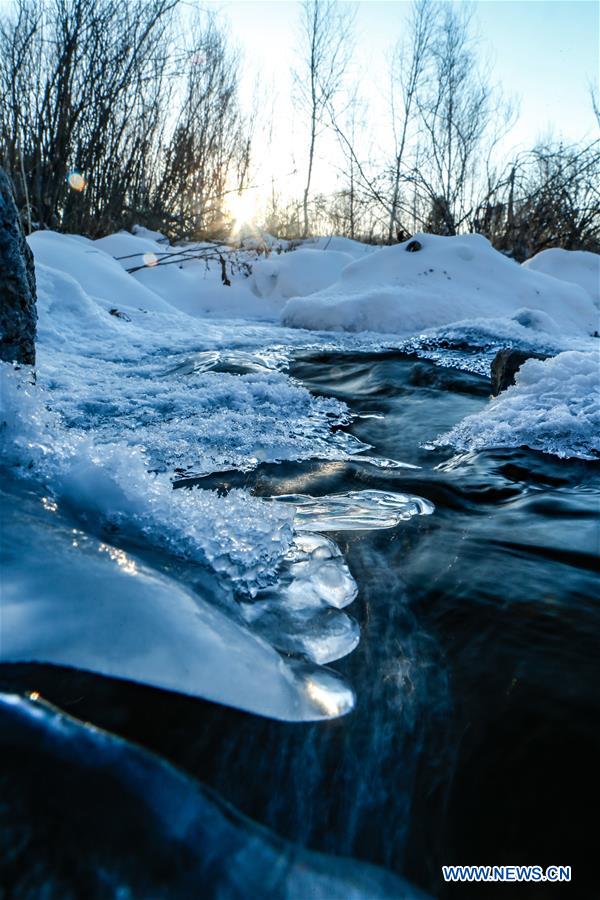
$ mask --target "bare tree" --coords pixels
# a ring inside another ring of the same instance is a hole
[[[537,146],[531,151],[521,154],[511,161],[493,189],[479,206],[472,227],[489,237],[496,247],[521,261],[547,248],[556,247],[573,250],[581,249],[600,252],[600,140],[584,145],[545,144]]]
[[[448,234],[454,234],[464,221],[465,215],[470,208],[479,155],[483,139],[491,120],[493,104],[492,91],[480,73],[470,34],[471,12],[467,7],[445,4],[440,11],[431,47],[429,73],[416,97],[424,139],[424,150],[427,156],[427,166],[415,175],[420,190],[429,200],[431,213],[428,225],[431,229]]]
[[[407,162],[406,158],[410,139],[415,137],[411,133],[411,127],[416,117],[418,96],[426,76],[431,53],[435,27],[436,6],[433,0],[415,0],[411,7],[407,38],[397,43],[392,57],[390,101],[392,126],[394,141],[394,156],[391,181],[391,198],[389,207],[388,242],[392,241],[402,229],[399,206],[402,179],[406,176]]]
[[[294,74],[297,94],[301,105],[308,114],[309,124],[309,137],[307,171],[303,199],[303,235],[307,237],[309,230],[309,199],[314,166],[317,139],[324,126],[328,112],[341,85],[349,60],[351,27],[352,21],[346,10],[333,0],[303,0],[301,24],[301,64]]]
[[[225,228],[224,204],[228,193],[235,193],[243,188],[247,177],[250,158],[250,139],[247,125],[240,111],[237,94],[239,60],[237,55],[228,49],[224,34],[213,17],[197,19],[191,30],[185,52],[186,58],[179,111],[172,134],[165,147],[165,166],[157,191],[157,207],[173,211],[170,232],[176,237],[200,237],[222,234]]]
[[[28,227],[46,227],[96,235],[142,222],[176,237],[205,235],[225,228],[224,203],[227,192],[238,190],[246,181],[250,155],[250,133],[240,113],[237,98],[237,57],[228,50],[224,34],[211,17],[202,16],[184,36],[178,35],[177,0],[15,0],[13,5],[0,9],[0,160],[16,182],[18,207]]]
[[[93,232],[105,231],[115,219],[122,220],[124,210],[143,207],[152,167],[151,154],[165,109],[168,33],[176,0],[150,0],[144,3],[127,3],[120,0],[17,0],[0,15],[0,143],[3,162],[16,180],[19,205],[38,226]]]
[[[600,101],[598,89],[598,85],[596,84],[590,83],[589,87],[589,91],[591,103],[594,115],[597,123],[600,128]]]

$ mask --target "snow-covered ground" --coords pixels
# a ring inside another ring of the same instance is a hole
[[[592,298],[596,306],[600,308],[600,258],[597,254],[581,251],[569,251],[558,248],[553,248],[540,252],[522,265],[530,270],[543,273],[559,279],[582,287]]]
[[[341,273],[339,279],[311,297],[290,300],[282,312],[283,324],[307,328],[358,331],[366,330],[407,335],[469,319],[510,319],[551,335],[587,336],[597,328],[597,310],[588,291],[578,283],[564,281],[548,275],[534,267],[521,266],[494,250],[486,239],[479,235],[448,237],[418,234],[410,241],[382,249],[350,264]],[[568,268],[579,271],[582,266],[579,261]],[[415,252],[409,250],[416,243],[422,247]]]
[[[347,519],[357,527],[385,527],[407,516],[432,512],[420,499],[396,495],[323,498],[315,507],[302,496],[275,503],[239,489],[222,496],[211,490],[172,490],[173,473],[201,476],[228,470],[250,470],[265,461],[362,458],[366,465],[399,465],[403,462],[369,456],[365,445],[339,428],[352,420],[345,404],[314,395],[286,374],[287,359],[297,348],[360,350],[461,342],[481,347],[516,345],[561,355],[545,362],[529,361],[519,374],[517,385],[439,440],[461,449],[525,445],[562,456],[593,457],[598,450],[598,413],[591,397],[598,387],[597,320],[598,256],[549,251],[521,267],[498,253],[480,236],[449,238],[417,235],[423,249],[407,253],[407,244],[378,249],[336,237],[315,240],[290,252],[261,253],[249,246],[235,253],[208,245],[169,248],[160,235],[138,229],[97,240],[45,232],[29,238],[35,256],[39,315],[37,374],[1,364],[2,407],[0,437],[5,470],[33,493],[15,516],[11,560],[25,543],[32,559],[7,568],[8,638],[2,649],[6,658],[54,661],[173,688],[279,718],[300,719],[339,715],[352,707],[352,691],[322,664],[349,653],[358,642],[358,626],[343,609],[356,597],[356,586],[336,545],[318,533]],[[238,598],[237,621],[110,541],[120,536],[207,569]],[[301,653],[309,661],[299,667],[283,660],[271,645]],[[128,612],[119,618],[115,597],[129,596]],[[109,622],[118,621],[118,640],[113,641]],[[75,605],[80,613],[77,626],[70,624]]]

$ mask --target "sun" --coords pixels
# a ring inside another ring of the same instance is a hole
[[[254,228],[258,213],[258,206],[256,192],[255,190],[247,190],[240,193],[231,193],[227,199],[226,206],[227,212],[232,221],[232,233],[238,234],[243,230]]]

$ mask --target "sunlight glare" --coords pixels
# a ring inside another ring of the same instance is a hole
[[[257,215],[257,203],[255,192],[250,191],[246,191],[241,193],[232,193],[227,201],[227,209],[232,221],[232,232],[239,233],[244,227],[253,226]]]

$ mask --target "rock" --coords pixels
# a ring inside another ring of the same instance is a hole
[[[131,318],[125,313],[116,308],[112,308],[109,310],[109,314],[116,317],[124,320],[131,323]]]
[[[14,199],[12,185],[6,173],[0,168],[0,359],[30,365],[35,364],[35,339],[37,318],[35,273],[33,255],[26,241]]]
[[[422,245],[419,241],[415,240],[411,240],[405,248],[407,252],[417,252],[422,249]]]
[[[530,351],[522,351],[508,348],[498,351],[491,364],[492,395],[496,396],[507,388],[515,383],[515,376],[524,362],[531,358],[543,360],[549,358],[547,354],[541,354]]]

